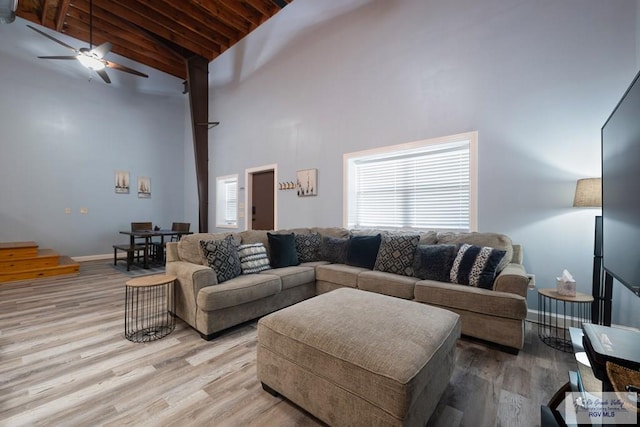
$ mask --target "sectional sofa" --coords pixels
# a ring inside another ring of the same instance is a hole
[[[461,233],[411,232],[397,233],[380,230],[349,230],[342,228],[301,228],[268,232],[251,230],[234,233],[198,233],[182,237],[180,241],[167,244],[166,272],[176,276],[176,314],[201,334],[204,339],[212,339],[228,328],[337,288],[348,287],[388,295],[444,308],[461,315],[462,334],[492,342],[516,353],[524,345],[524,323],[527,312],[526,296],[529,280],[522,262],[522,246],[513,244],[508,236],[496,233]],[[245,256],[240,267],[236,266],[240,254],[259,249],[262,254]],[[292,243],[296,247],[291,254]]]

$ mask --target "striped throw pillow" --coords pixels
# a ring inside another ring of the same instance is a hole
[[[462,244],[459,249],[450,272],[450,279],[452,283],[460,284],[487,289],[492,289],[494,279],[495,279],[498,265],[507,252],[489,247],[483,247],[467,244]]]
[[[270,269],[270,263],[267,254],[266,249],[262,243],[256,243],[252,244],[243,244],[238,247],[238,253],[242,270],[242,274],[251,274],[258,273],[262,271]]]

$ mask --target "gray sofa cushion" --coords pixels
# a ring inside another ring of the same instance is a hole
[[[416,301],[434,305],[473,312],[491,316],[521,320],[525,319],[527,314],[527,305],[524,297],[510,293],[493,291],[489,290],[427,280],[416,282],[414,292]]]
[[[273,269],[266,271],[263,274],[280,276],[283,290],[288,289],[309,283],[315,283],[315,271],[314,267],[306,266],[292,266],[288,267]]]
[[[191,235],[184,235],[177,244],[178,248],[178,253],[180,260],[199,265],[206,265],[203,261],[203,256],[200,244],[200,240],[221,240],[232,233],[196,233]],[[240,245],[240,240],[236,236],[236,242]]]
[[[201,289],[197,296],[197,302],[198,308],[204,311],[213,311],[228,307],[232,307],[264,298],[277,294],[281,291],[281,280],[279,276],[264,274],[260,274],[242,275],[221,284],[206,287]]]
[[[357,287],[358,275],[362,272],[367,270],[363,268],[341,264],[329,264],[327,265],[321,265],[316,267],[316,280],[338,284],[342,286],[355,288]]]
[[[419,279],[414,277],[410,277],[379,271],[370,271],[366,270],[358,274],[357,279],[357,283],[358,289],[411,300],[414,298],[414,285]]]

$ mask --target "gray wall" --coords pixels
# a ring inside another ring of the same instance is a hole
[[[579,291],[590,293],[595,211],[571,208],[576,179],[600,175],[600,128],[637,71],[637,0],[603,2],[598,0],[536,1],[490,0],[427,1],[423,0],[319,2],[310,0],[296,0],[255,32],[210,64],[210,115],[223,123],[211,132],[210,177],[238,173],[244,181],[244,169],[272,163],[278,164],[278,181],[293,181],[297,169],[319,168],[319,196],[299,199],[292,191],[278,191],[278,227],[342,225],[342,153],[474,130],[479,132],[479,231],[502,231],[524,246],[526,268],[536,275],[537,287],[552,287],[564,267],[576,276]],[[629,316],[640,308],[638,298],[622,306],[623,297],[617,297],[613,322],[640,324]],[[537,309],[536,291],[531,291],[528,300],[530,308]],[[331,15],[332,19],[322,20],[320,12]],[[209,222],[213,225],[215,210],[211,209]]]
[[[185,168],[185,101],[180,80],[128,62],[112,54],[108,58],[150,74],[149,81],[109,70],[113,85],[106,85],[97,76],[89,82],[87,71],[74,61],[44,61],[35,56],[63,54],[58,45],[26,28],[24,20],[18,18],[14,23],[0,26],[0,74],[1,80],[0,115],[0,242],[34,240],[43,248],[51,248],[68,256],[86,256],[112,253],[111,244],[127,241],[128,237],[118,234],[119,230],[128,229],[131,221],[150,221],[164,227],[184,219]],[[114,191],[114,170],[130,171],[132,188],[129,195],[116,195]],[[136,190],[137,176],[151,177],[152,195],[150,199],[138,199]],[[60,36],[73,46],[84,46],[81,42]],[[88,208],[88,214],[80,214],[80,208]],[[65,208],[71,208],[71,214],[65,214]]]

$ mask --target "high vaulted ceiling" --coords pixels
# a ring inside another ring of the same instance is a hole
[[[108,41],[112,43],[112,52],[182,79],[187,79],[185,59],[196,55],[211,61],[294,0],[93,0],[93,30],[92,39],[94,46]],[[90,0],[19,0],[17,15],[25,19],[90,44]],[[51,55],[56,55],[54,44]]]

